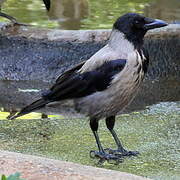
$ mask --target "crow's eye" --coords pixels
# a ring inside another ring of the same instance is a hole
[[[137,20],[135,20],[135,24],[139,24],[139,21]]]
[[[143,23],[141,20],[135,20],[134,22],[134,26],[137,28],[141,28]]]

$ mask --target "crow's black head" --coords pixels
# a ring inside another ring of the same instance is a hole
[[[167,23],[161,20],[154,19],[148,18],[136,13],[128,13],[122,16],[117,19],[113,26],[113,29],[119,30],[120,32],[124,33],[126,38],[134,44],[135,46],[142,45],[143,41],[143,38],[145,34],[148,30],[162,27],[168,25]]]

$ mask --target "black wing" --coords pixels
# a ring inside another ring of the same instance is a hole
[[[62,74],[57,78],[56,83],[55,85],[63,83],[65,81],[71,76],[75,73],[84,65],[86,61],[84,61],[78,64],[72,68],[68,70]]]
[[[43,94],[43,98],[47,100],[54,101],[60,101],[58,100],[77,98],[86,96],[98,91],[102,91],[106,89],[110,84],[114,76],[122,70],[126,64],[126,60],[122,59],[118,59],[116,60],[108,61],[101,66],[96,69],[92,71],[81,73],[77,71],[83,66],[84,62],[79,65],[68,71],[67,71],[58,78],[55,85],[51,88],[49,92],[45,94]]]
[[[9,119],[13,119],[31,112],[39,109],[43,107],[47,104],[51,102],[60,100],[67,99],[82,97],[86,96],[98,91],[102,91],[106,89],[110,84],[114,76],[122,70],[126,64],[126,60],[122,59],[117,59],[119,60],[115,60],[104,63],[103,65],[92,71],[87,72],[83,73],[79,73],[78,70],[82,67],[85,62],[83,62],[80,64],[62,74],[57,80],[54,86],[47,92],[42,95],[42,98],[23,108],[17,115],[10,117],[9,118]]]

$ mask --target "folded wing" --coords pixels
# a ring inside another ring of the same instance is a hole
[[[96,68],[92,71],[81,73],[79,71],[84,64],[86,62],[83,62],[80,64],[62,74],[56,81],[55,85],[47,92],[42,94],[42,98],[36,101],[22,109],[17,115],[10,117],[9,118],[9,119],[13,119],[26,114],[44,107],[45,105],[54,101],[58,101],[67,99],[71,99],[83,97],[87,96],[98,91],[102,91],[108,88],[112,80],[115,75],[122,71],[126,64],[126,60],[124,59],[116,59],[118,60],[114,60],[106,62],[101,66],[97,68]]]
[[[117,73],[121,72],[124,67],[126,64],[126,60],[124,59],[119,59],[115,60],[105,62],[102,66],[101,66],[97,68],[92,71],[81,73],[78,72],[78,69],[83,66],[78,66],[68,71],[62,75],[57,79],[56,84],[52,87],[48,93],[43,96],[44,99],[48,99],[54,101],[60,101],[58,100],[77,98],[86,96],[98,91],[102,91],[106,89],[110,84],[113,78]]]

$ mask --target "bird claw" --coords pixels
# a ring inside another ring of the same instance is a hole
[[[109,154],[105,152],[104,153],[102,152],[94,151],[90,151],[90,156],[91,158],[95,158],[99,159],[99,160],[98,164],[101,165],[106,161],[111,164],[113,164],[117,165],[123,161],[121,158],[122,157],[117,156],[113,154]]]
[[[96,155],[95,152],[97,151],[90,151],[90,157],[94,159],[95,157],[96,159]]]
[[[138,156],[140,153],[137,151],[125,151],[127,152],[123,153],[123,156]]]
[[[115,150],[108,148],[104,150],[106,151],[104,152],[107,152],[109,154],[113,154],[113,155],[121,157],[126,156],[136,156],[140,154],[138,151],[129,151],[125,150],[123,151],[116,149],[118,150]]]

